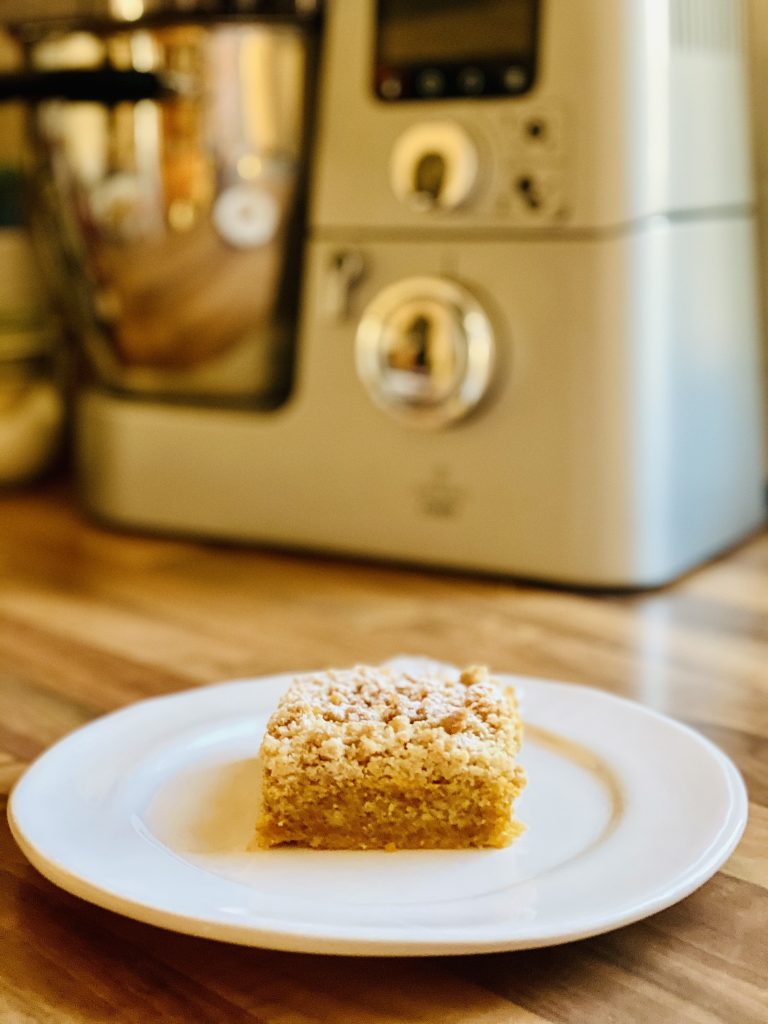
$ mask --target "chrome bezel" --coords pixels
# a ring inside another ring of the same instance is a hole
[[[375,404],[401,422],[413,427],[431,430],[444,428],[462,420],[477,408],[488,391],[496,363],[496,342],[492,324],[482,305],[468,289],[457,282],[442,277],[418,276],[399,281],[383,289],[368,305],[361,316],[355,338],[355,363],[358,376]],[[399,306],[419,299],[440,303],[456,317],[467,347],[461,361],[462,372],[451,391],[416,400],[391,387],[383,368],[382,357],[387,323]]]

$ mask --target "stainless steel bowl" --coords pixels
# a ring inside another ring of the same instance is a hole
[[[296,330],[313,62],[316,4],[183,2],[105,0],[80,4],[78,17],[65,17],[54,2],[35,18],[28,10],[17,28],[24,42],[27,67],[21,86],[34,101],[30,108],[36,206],[34,226],[72,327],[100,384],[119,391],[168,399],[275,406],[288,395]],[[226,15],[223,7],[249,9],[245,15]]]

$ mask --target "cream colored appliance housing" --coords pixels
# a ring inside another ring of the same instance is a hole
[[[295,388],[287,404],[263,414],[130,402],[95,391],[81,397],[78,434],[82,489],[90,507],[105,519],[131,526],[312,548],[598,587],[642,587],[664,583],[754,530],[764,517],[755,237],[741,3],[725,0],[542,0],[536,84],[522,96],[386,102],[373,93],[374,2],[332,0],[327,6],[311,220]],[[450,300],[434,351],[447,369],[445,392],[422,393],[424,365],[402,369],[396,301],[390,310],[381,295],[422,303],[423,321],[435,316],[445,284],[480,310],[492,333],[491,370],[461,409],[453,401],[475,357],[467,338],[481,324]],[[418,184],[422,157],[440,156],[443,185],[430,198]],[[369,342],[379,357],[380,388],[363,367]],[[384,327],[363,339],[373,308]],[[451,415],[434,414],[453,400]]]

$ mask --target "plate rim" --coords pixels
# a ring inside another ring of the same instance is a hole
[[[537,931],[533,927],[517,937],[462,938],[459,931],[440,940],[432,935],[400,935],[407,927],[316,924],[262,917],[263,924],[214,921],[195,915],[170,911],[139,899],[122,896],[70,869],[26,837],[16,806],[23,797],[26,780],[40,770],[48,756],[77,741],[88,731],[103,728],[106,722],[141,707],[180,700],[230,687],[269,683],[274,686],[305,672],[284,672],[268,675],[230,679],[142,699],[111,711],[77,727],[41,752],[17,779],[8,797],[7,815],[11,832],[23,855],[40,874],[68,893],[109,911],[174,932],[246,946],[282,951],[327,955],[424,957],[500,952],[553,946],[606,933],[639,921],[684,900],[716,874],[738,846],[748,822],[749,798],[743,778],[733,760],[702,732],[656,709],[595,686],[494,671],[494,676],[522,688],[527,683],[584,692],[592,699],[614,702],[678,730],[703,747],[718,766],[731,799],[719,833],[703,859],[681,870],[666,891],[621,913],[611,913],[585,921],[581,928]],[[389,661],[420,660],[403,657]]]

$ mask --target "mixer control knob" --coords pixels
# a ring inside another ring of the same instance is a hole
[[[441,428],[463,418],[476,407],[488,389],[492,376],[495,348],[493,329],[484,310],[469,291],[457,283],[439,277],[413,277],[387,287],[374,298],[362,315],[356,338],[356,364],[358,376],[375,402],[399,420],[417,427]]]
[[[458,208],[470,198],[477,182],[479,161],[476,145],[466,130],[456,122],[445,120],[424,121],[413,125],[400,135],[392,151],[390,162],[390,181],[393,192],[401,201],[419,210],[437,209],[452,210]]]

